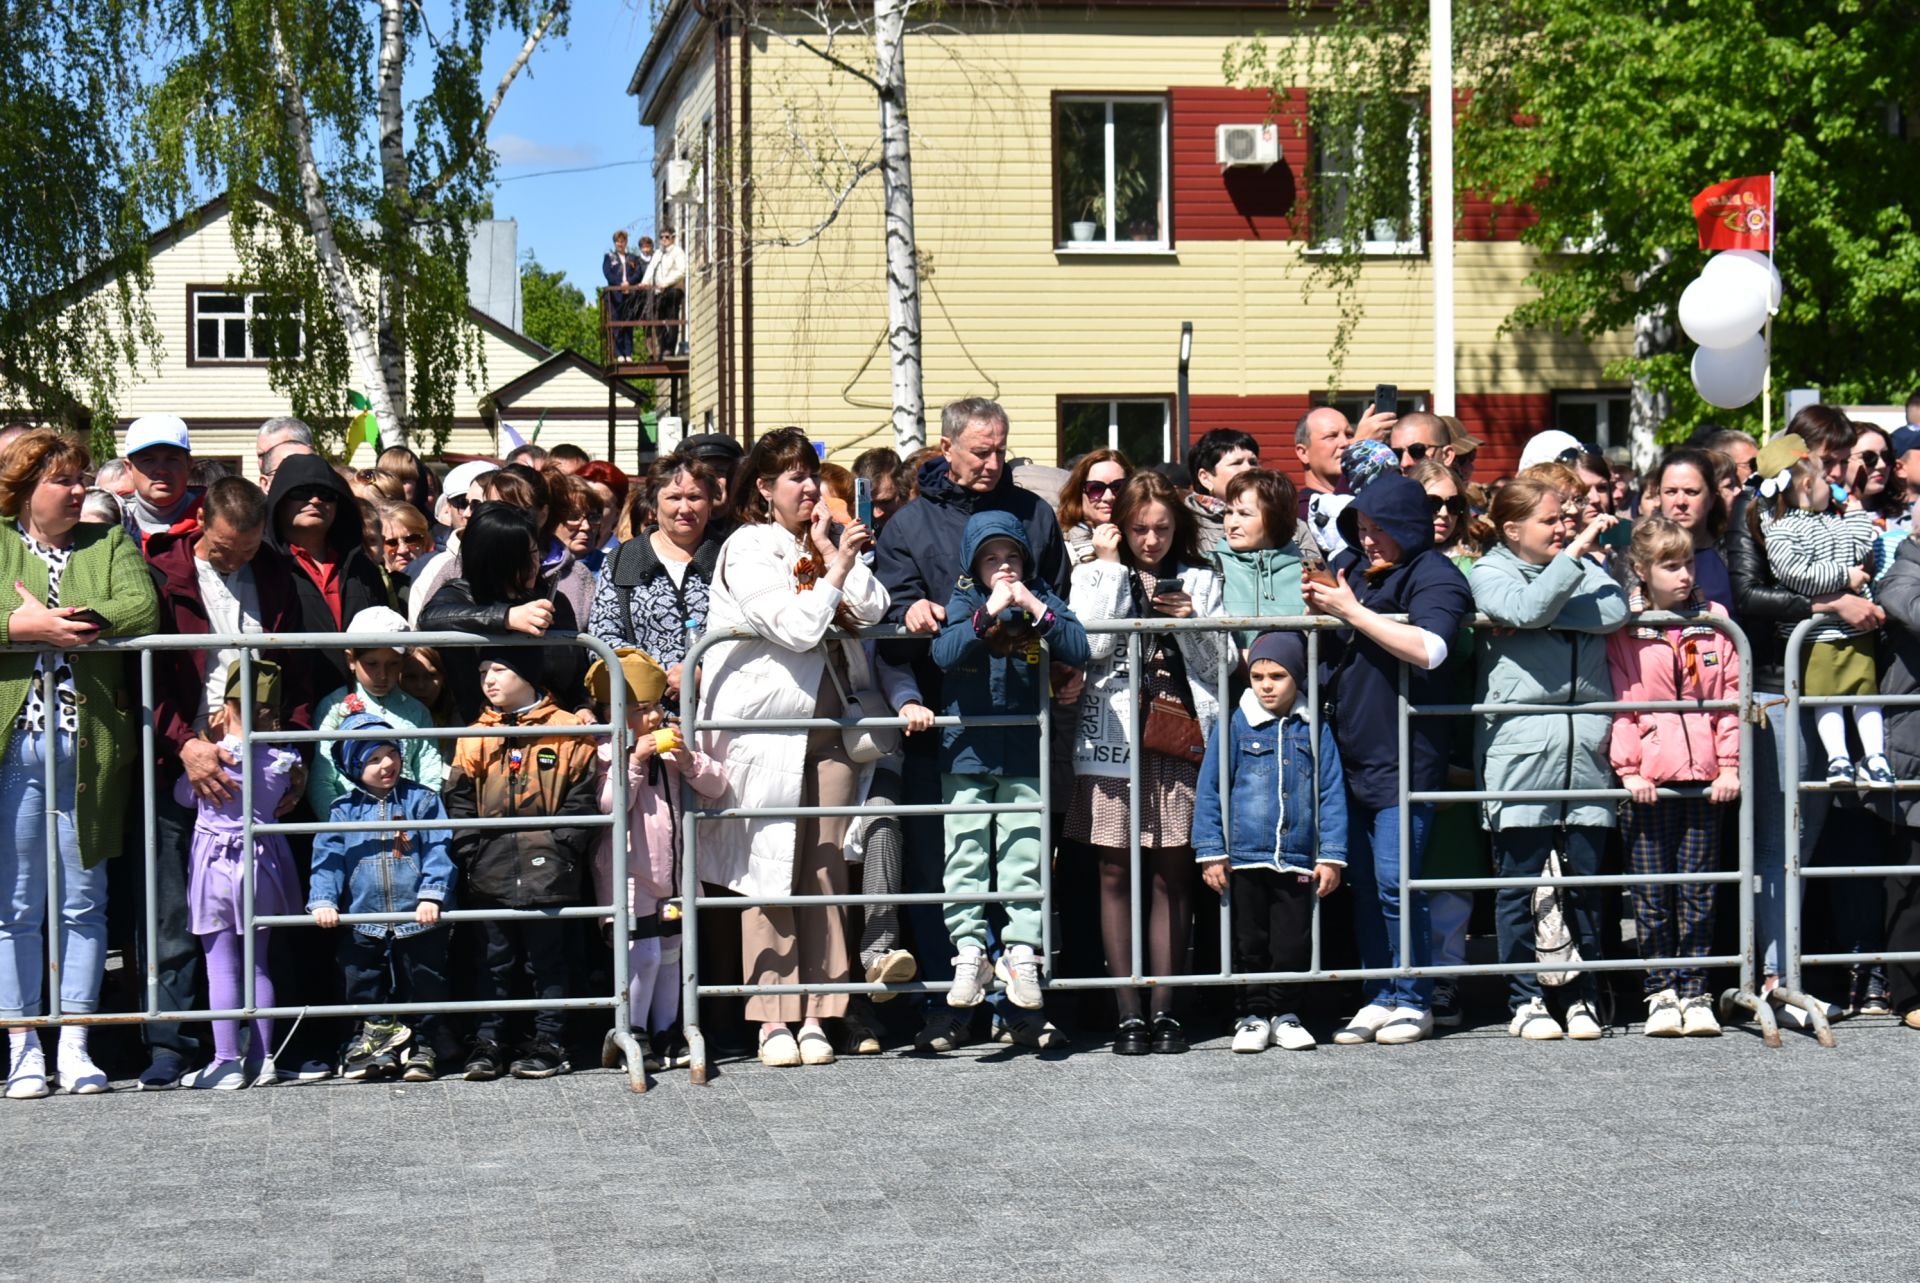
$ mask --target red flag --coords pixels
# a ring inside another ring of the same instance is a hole
[[[1725,181],[1709,186],[1693,198],[1692,207],[1697,220],[1700,248],[1704,250],[1745,249],[1771,251],[1773,234],[1773,180],[1771,174]]]

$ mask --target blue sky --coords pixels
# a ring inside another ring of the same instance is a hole
[[[544,267],[563,270],[569,280],[589,292],[600,279],[600,262],[615,227],[627,227],[635,241],[654,226],[650,190],[651,133],[639,125],[637,100],[626,95],[626,86],[650,35],[653,6],[643,0],[588,0],[575,6],[566,43],[542,44],[510,90],[489,136],[501,162],[495,200],[496,216],[517,220],[521,255],[531,249]],[[482,80],[488,94],[518,49],[519,39],[508,33],[491,41]],[[624,162],[641,162],[572,173],[552,173]]]

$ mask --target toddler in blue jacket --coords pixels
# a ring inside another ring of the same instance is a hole
[[[1085,631],[1069,609],[1036,574],[1025,526],[1009,513],[994,511],[973,514],[963,532],[960,577],[946,609],[946,624],[932,646],[933,661],[941,668],[945,716],[1041,715],[1046,706],[1049,662],[1083,666],[1089,657]],[[1039,892],[1043,852],[1038,811],[1024,813],[950,814],[945,818],[946,854],[944,888],[950,894]],[[996,971],[1016,1007],[1039,1009],[1043,906],[1037,902],[1007,904],[1002,957],[992,973],[986,959],[989,936],[986,904],[946,904],[945,921],[956,952],[949,1005],[970,1008],[982,1000],[990,975]],[[943,796],[947,804],[1020,804],[1037,808],[1041,793],[1038,725],[1001,728],[947,727],[942,734],[941,761]]]
[[[1301,633],[1269,632],[1257,637],[1249,654],[1250,684],[1231,717],[1215,724],[1199,771],[1192,841],[1206,884],[1218,894],[1230,894],[1234,971],[1248,973],[1303,971],[1309,964],[1313,902],[1337,889],[1345,863],[1347,820],[1344,775],[1332,732],[1324,722],[1320,725],[1316,816],[1315,763],[1303,687],[1308,658]],[[1258,1053],[1270,1045],[1302,1051],[1317,1045],[1296,1014],[1299,985],[1243,984],[1242,1011],[1231,1045],[1236,1053]],[[1230,817],[1223,822],[1220,763],[1225,754]]]

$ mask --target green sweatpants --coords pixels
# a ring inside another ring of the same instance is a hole
[[[949,814],[944,819],[946,843],[945,890],[951,894],[1039,892],[1042,852],[1040,816],[1037,811],[1029,814]],[[1021,804],[1037,807],[1040,797],[1038,778],[942,774],[943,800],[948,804]],[[956,950],[969,945],[988,951],[988,905],[980,903],[949,904],[943,909],[947,928]],[[1042,905],[1038,902],[1004,904],[1007,920],[1002,945],[1027,944],[1037,952],[1043,948]]]

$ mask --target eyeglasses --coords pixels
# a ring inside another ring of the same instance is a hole
[[[1456,519],[1466,516],[1468,505],[1465,496],[1458,494],[1447,496],[1428,494],[1426,500],[1430,516],[1438,516],[1443,510]]]
[[[1423,461],[1432,447],[1423,442],[1415,442],[1402,447],[1393,448],[1395,455],[1403,459],[1409,458],[1415,462]]]
[[[386,537],[383,541],[385,547],[391,550],[404,546],[417,548],[423,546],[426,541],[425,536],[409,532],[397,537]]]
[[[1113,482],[1090,480],[1083,481],[1083,496],[1097,500],[1107,497],[1118,498],[1125,486],[1125,481]]]

